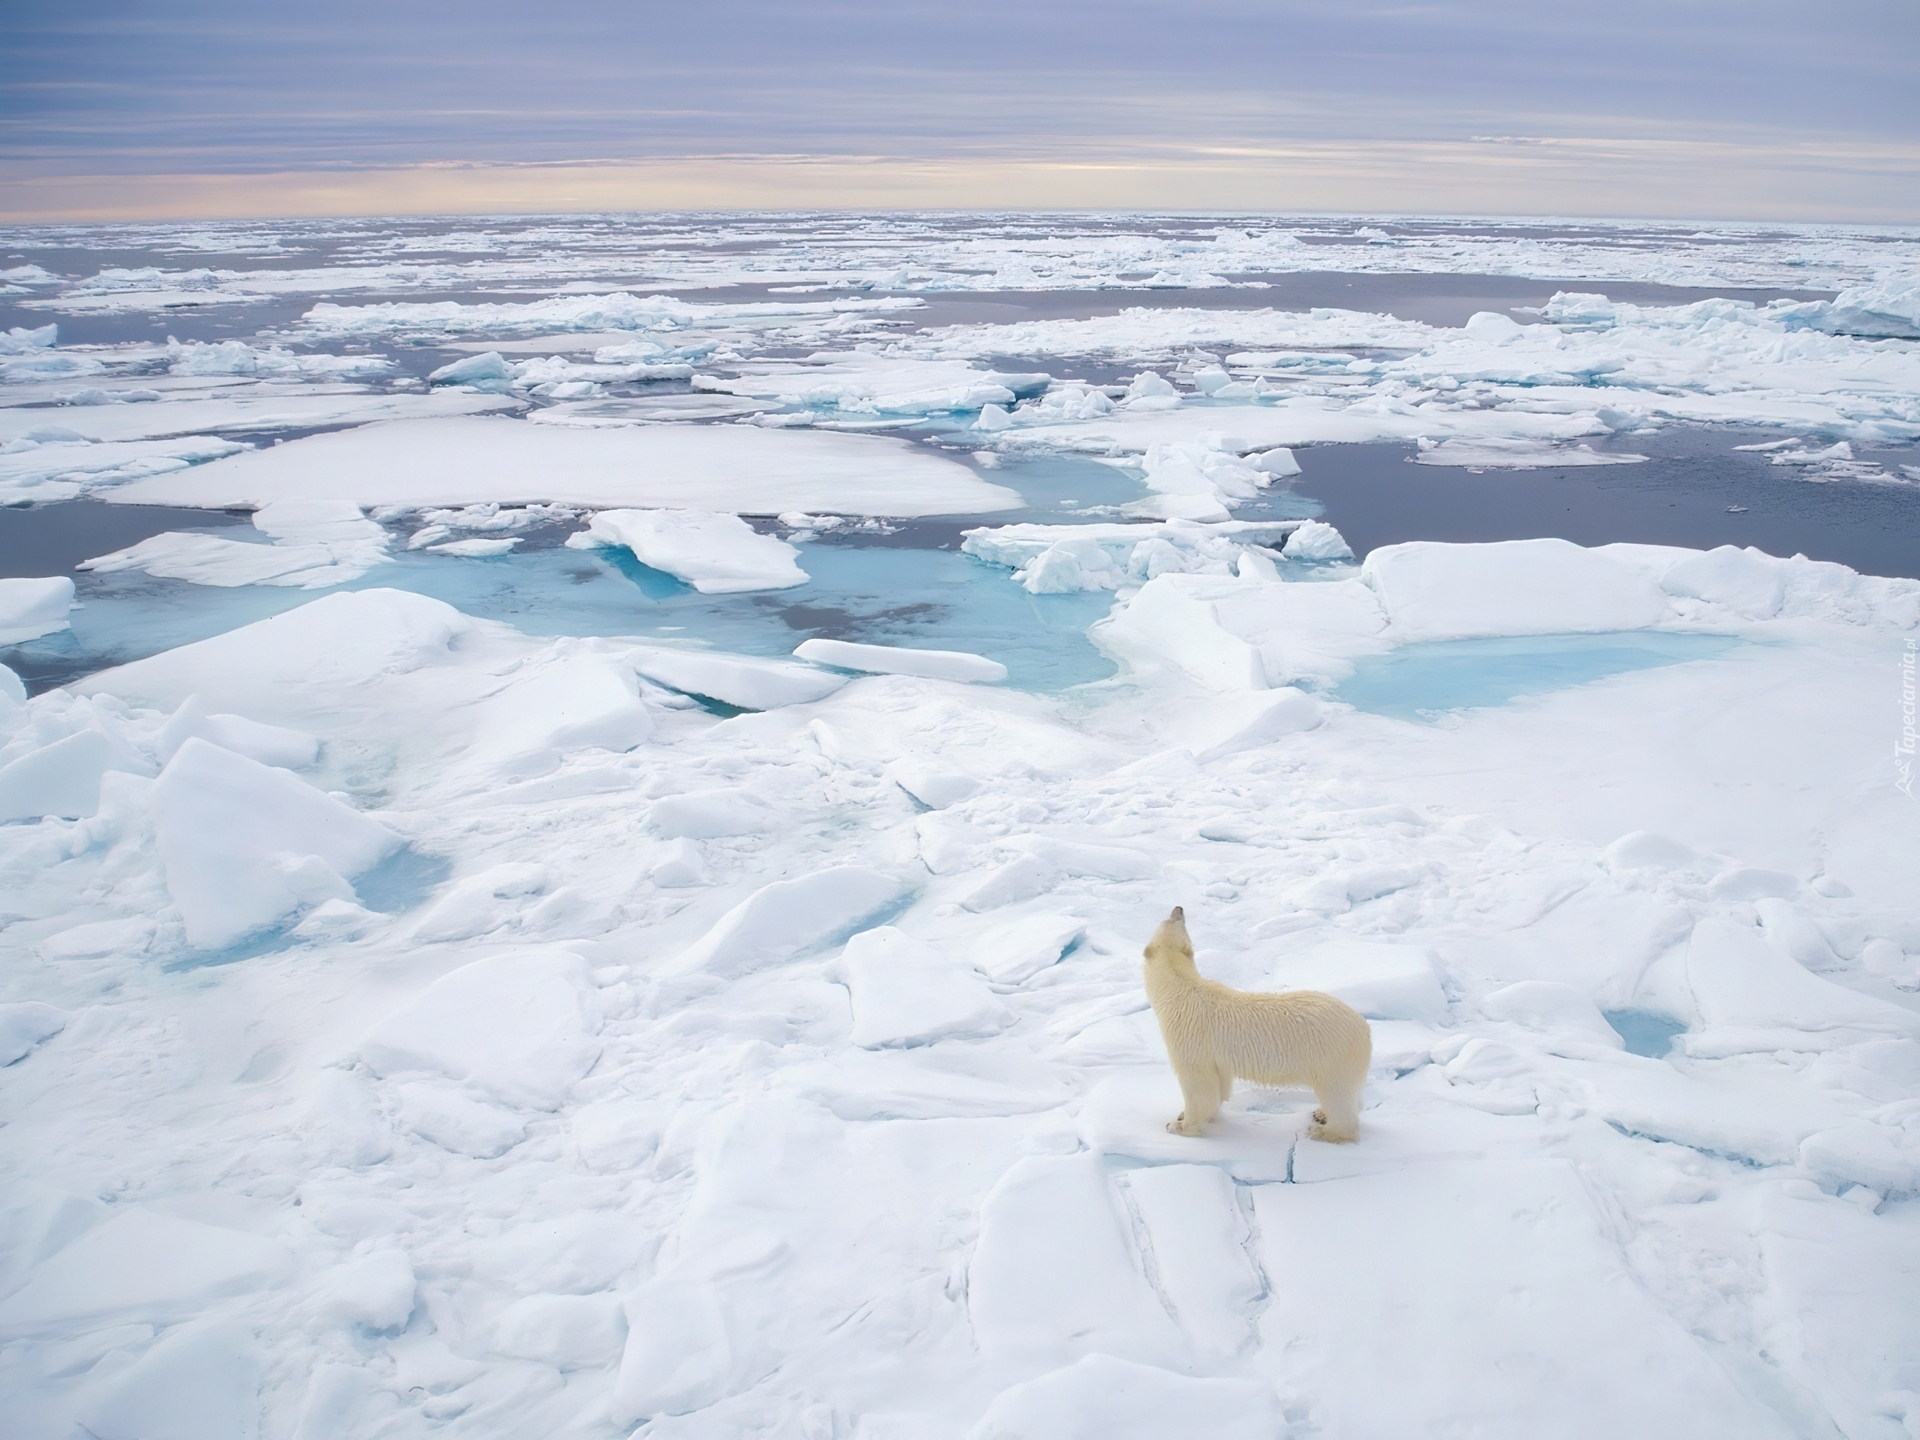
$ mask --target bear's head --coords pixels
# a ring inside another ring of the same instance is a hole
[[[1181,970],[1192,969],[1194,961],[1193,947],[1185,924],[1183,907],[1176,906],[1156,930],[1143,951],[1148,964],[1165,964]]]

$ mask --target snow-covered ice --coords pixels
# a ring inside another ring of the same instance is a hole
[[[1754,549],[1532,540],[1353,546],[1302,497],[1320,446],[1388,440],[1420,463],[1506,469],[1633,464],[1664,427],[1730,425],[1781,486],[1900,485],[1892,448],[1920,437],[1915,237],[1904,232],[1275,218],[702,216],[150,227],[151,261],[0,271],[23,317],[0,341],[0,496],[247,508],[253,525],[101,543],[76,578],[2,580],[0,720],[0,1430],[111,1440],[425,1435],[1010,1440],[1466,1434],[1910,1435],[1920,1410],[1920,923],[1912,904],[1911,684],[1920,584]],[[1168,1133],[1180,1099],[1139,980],[1139,946],[1171,904],[1185,905],[1205,973],[1246,989],[1330,989],[1371,1017],[1376,1055],[1358,1144],[1306,1139],[1310,1094],[1242,1085],[1203,1138]],[[1259,286],[1335,267],[1343,274],[1546,276],[1532,310],[1426,319],[1272,303]],[[49,689],[28,664],[93,622],[185,596],[203,636]],[[1022,647],[1062,612],[1116,673],[1083,685],[1029,685]],[[1117,293],[1001,320],[940,307],[949,291]],[[623,596],[596,627],[554,634],[544,591],[595,583]],[[1613,299],[1618,281],[1790,288],[1801,298]],[[114,229],[29,233],[51,254],[134,245]],[[1227,288],[1243,308],[1146,304],[1141,291]],[[271,300],[277,331],[232,320]]]

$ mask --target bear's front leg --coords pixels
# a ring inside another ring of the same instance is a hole
[[[1216,1076],[1211,1071],[1185,1072],[1176,1067],[1176,1074],[1182,1088],[1184,1107],[1180,1115],[1166,1127],[1170,1132],[1189,1137],[1198,1137],[1218,1110],[1220,1101]]]

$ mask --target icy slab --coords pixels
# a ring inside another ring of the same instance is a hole
[[[766,710],[818,701],[842,688],[848,677],[806,665],[697,651],[658,650],[637,652],[633,663],[638,674],[665,686],[745,710]]]
[[[305,906],[354,897],[349,881],[401,846],[401,839],[381,823],[350,809],[283,770],[261,764],[195,737],[183,742],[154,786],[155,831],[170,893],[181,912],[190,944],[205,949],[221,949]]]
[[[114,489],[114,501],[216,508],[255,507],[279,500],[323,500],[356,505],[458,506],[478,502],[557,502],[596,507],[636,507],[772,514],[798,510],[860,515],[914,516],[986,513],[1020,507],[1016,493],[981,480],[971,468],[899,439],[734,426],[647,425],[593,429],[535,426],[509,419],[462,417],[385,423],[314,436]]]
[[[293,1257],[283,1244],[265,1237],[163,1215],[140,1206],[127,1206],[35,1267],[21,1286],[0,1303],[0,1334],[19,1336],[65,1327],[81,1321],[172,1320],[195,1314],[213,1299],[253,1291],[288,1278]]]
[[[102,732],[90,727],[16,757],[0,768],[0,823],[35,820],[50,816],[70,819],[93,815],[99,807],[102,775],[114,761],[113,746]]]
[[[853,1006],[852,1043],[867,1049],[925,1044],[951,1036],[992,1034],[1003,1028],[1013,1017],[971,965],[954,962],[937,949],[888,925],[857,933],[846,945],[840,964]]]
[[[1573,632],[1631,630],[1659,623],[1669,615],[1669,600],[1651,580],[1604,554],[1556,538],[1463,545],[1416,541],[1372,550],[1362,568],[1363,579],[1374,588],[1399,637],[1432,639]]]
[[[76,568],[107,573],[136,569],[160,577],[225,587],[259,584],[319,589],[355,579],[388,560],[388,537],[382,527],[366,519],[357,507],[322,501],[281,501],[262,506],[252,517],[255,528],[272,538],[270,545],[250,544],[215,535],[169,531],[119,551],[84,561]]]
[[[664,837],[678,839],[702,839],[764,833],[777,827],[779,821],[776,812],[744,791],[735,789],[722,789],[663,797],[648,809],[646,825]]]
[[[348,693],[370,681],[449,660],[452,642],[473,629],[473,622],[444,602],[403,591],[372,589],[331,594],[276,616],[89,677],[73,687],[84,694],[106,693],[174,709],[195,694],[206,703],[250,714],[286,715],[304,713],[303,695]]]
[[[869,868],[840,865],[762,887],[728,912],[698,941],[672,961],[668,973],[704,972],[730,978],[835,942],[878,913],[893,907],[910,892],[903,880]]]
[[[15,644],[69,628],[69,612],[74,606],[74,582],[66,577],[42,578],[0,578],[0,646]]]
[[[118,388],[94,391],[101,403],[79,405],[70,397],[58,413],[60,428],[86,441],[123,442],[187,437],[196,450],[180,453],[187,459],[211,444],[222,448],[199,459],[240,452],[244,444],[213,441],[208,433],[246,434],[515,410],[524,403],[513,398],[444,390],[429,393],[373,392],[350,387],[273,384],[238,384],[207,393],[168,389],[157,397],[165,403],[109,403],[134,399],[134,394]],[[0,446],[24,438],[47,425],[47,410],[37,407],[0,408]]]
[[[1182,1352],[1183,1336],[1132,1259],[1121,1207],[1097,1155],[1024,1158],[1006,1172],[988,1195],[982,1210],[979,1238],[967,1271],[966,1305],[976,1339],[986,1355],[1034,1361],[1097,1352],[1153,1359]]]
[[[1588,445],[1535,440],[1486,437],[1482,438],[1459,438],[1422,442],[1414,458],[1419,464],[1484,469],[1525,469],[1596,466],[1645,463],[1649,456],[1620,452],[1595,451]]]
[[[359,1057],[379,1076],[426,1071],[467,1082],[513,1105],[542,1110],[557,1109],[599,1056],[597,1001],[588,965],[576,952],[556,947],[512,952],[473,962],[442,976],[410,1002],[375,1026],[359,1044]]]
[[[166,722],[156,740],[156,754],[163,763],[169,760],[188,739],[198,737],[265,765],[288,769],[301,769],[313,765],[319,756],[320,741],[310,734],[285,727],[263,724],[238,715],[208,714],[197,696],[189,696]]]
[[[1286,1430],[1286,1422],[1272,1389],[1258,1381],[1224,1378],[1201,1378],[1100,1354],[1089,1354],[1075,1364],[1004,1390],[968,1434],[968,1440],[1186,1440],[1201,1434],[1213,1440],[1270,1440]]]
[[[48,503],[145,479],[178,475],[201,463],[247,451],[245,443],[204,436],[178,438],[91,442],[72,427],[42,424],[0,447],[0,504]]]
[[[1314,562],[1351,560],[1354,554],[1345,539],[1335,527],[1320,521],[1306,520],[1288,537],[1283,552],[1289,559]]]
[[[1182,1110],[1181,1092],[1171,1069],[1162,1058],[1150,1067],[1129,1066],[1101,1079],[1081,1102],[1074,1121],[1080,1138],[1094,1154],[1157,1165],[1190,1164],[1217,1167],[1241,1183],[1281,1182],[1289,1178],[1312,1105],[1310,1092],[1298,1092],[1298,1104],[1290,1107],[1263,1102],[1256,1107],[1244,1098],[1258,1092],[1244,1085],[1199,1138],[1174,1134],[1166,1127]],[[1138,1022],[1153,1035],[1153,1050],[1163,1053],[1156,1024],[1149,1012]]]
[[[183,1326],[169,1333],[130,1366],[89,1391],[77,1414],[78,1422],[94,1440],[208,1440],[214,1436],[251,1440],[258,1435],[260,1363],[252,1333],[239,1323],[217,1322]]]
[[[1273,690],[1223,694],[1198,714],[1184,718],[1174,733],[1202,764],[1242,752],[1267,746],[1285,737],[1318,728],[1325,721],[1326,709],[1318,700],[1297,688],[1285,686]]]
[[[653,734],[653,718],[630,668],[590,655],[559,654],[550,663],[525,669],[513,684],[487,699],[480,708],[473,741],[475,753],[496,762],[502,773],[538,773],[556,766],[561,752],[590,747],[623,753],[647,741]]]
[[[988,927],[972,945],[971,956],[975,965],[995,983],[1016,986],[1056,962],[1085,935],[1086,922],[1074,915],[1042,912],[1023,916]]]
[[[563,1371],[601,1368],[618,1360],[626,1342],[627,1323],[619,1297],[609,1294],[588,1295],[544,1294],[523,1297],[507,1307],[493,1324],[490,1347],[496,1353],[539,1362]]]
[[[1520,1435],[1548,1430],[1575,1440],[1611,1440],[1627,1434],[1672,1434],[1742,1440],[1793,1434],[1775,1414],[1742,1394],[1699,1341],[1650,1301],[1605,1233],[1573,1168],[1564,1162],[1489,1159],[1428,1162],[1386,1173],[1254,1189],[1264,1269],[1275,1292],[1260,1327],[1266,1349],[1287,1355],[1287,1378],[1310,1389],[1317,1425],[1331,1433],[1371,1440],[1458,1429]],[[1331,1307],[1325,1298],[1343,1291],[1352,1301]]]
[[[1256,522],[1223,520],[1206,524],[1179,519],[1156,523],[1064,525],[1022,524],[965,531],[962,551],[987,562],[1015,569],[1015,581],[1034,594],[1064,594],[1134,585],[1166,573],[1233,574],[1249,553],[1248,547],[1282,540],[1300,527],[1301,521]]]
[[[1225,1358],[1239,1354],[1252,1340],[1252,1318],[1266,1287],[1247,1250],[1249,1236],[1233,1180],[1224,1168],[1207,1164],[1170,1164],[1129,1170],[1121,1179],[1127,1204],[1145,1230],[1155,1263],[1151,1279],[1198,1352]]]
[[[870,673],[906,675],[955,681],[995,683],[1007,678],[1006,666],[973,653],[864,644],[815,637],[804,642],[792,653],[809,662]]]
[[[57,1007],[42,1002],[23,1001],[0,1004],[0,1067],[11,1065],[24,1058],[42,1043],[63,1031],[68,1024],[69,1016]]]
[[[1448,1006],[1429,950],[1416,945],[1343,938],[1325,942],[1282,960],[1273,973],[1272,986],[1278,990],[1316,990],[1335,995],[1371,1019],[1432,1022],[1444,1019]]]
[[[776,537],[758,533],[736,515],[699,511],[659,510],[607,510],[593,515],[587,530],[568,538],[569,547],[624,546],[642,563],[683,580],[705,595],[785,588],[806,583],[809,578],[797,563],[798,550]]]

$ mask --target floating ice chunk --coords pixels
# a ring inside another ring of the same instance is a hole
[[[164,1216],[138,1206],[126,1206],[34,1268],[23,1285],[0,1303],[0,1334],[15,1336],[71,1327],[85,1321],[182,1319],[203,1309],[210,1300],[260,1289],[285,1278],[292,1266],[292,1254],[278,1241],[240,1231]]]
[[[1065,1157],[1030,1157],[1017,1162],[997,1183],[983,1204],[979,1239],[967,1272],[966,1303],[977,1341],[986,1355],[1027,1361],[1094,1351],[1159,1356],[1182,1351],[1184,1339],[1132,1261],[1119,1208],[1098,1155],[1089,1152]]]
[[[982,481],[971,467],[893,438],[731,426],[657,425],[593,428],[536,426],[505,418],[456,417],[388,422],[309,437],[121,487],[116,501],[216,507],[257,506],[278,499],[316,499],[359,505],[459,506],[477,502],[559,502],[584,506],[684,508],[775,514],[796,510],[899,516],[987,513],[1024,504],[1014,491]]]
[[[599,1057],[597,1002],[587,963],[572,950],[547,948],[512,952],[473,962],[441,977],[410,1002],[374,1027],[360,1044],[359,1055],[378,1076],[424,1071],[471,1083],[515,1106],[555,1110]]]
[[[1434,442],[1422,441],[1414,459],[1423,465],[1502,469],[1526,469],[1646,463],[1647,455],[1596,451],[1586,445],[1527,438],[1485,437],[1449,438]]]
[[[1186,1440],[1202,1434],[1212,1440],[1268,1440],[1287,1431],[1287,1423],[1271,1388],[1258,1381],[1224,1378],[1202,1378],[1093,1353],[1077,1363],[1002,1391],[968,1435],[967,1440]]]
[[[655,802],[647,812],[646,823],[663,837],[697,839],[763,833],[775,827],[776,817],[768,807],[740,789],[724,789],[669,796]]]
[[[1149,446],[1141,462],[1145,486],[1156,493],[1154,498],[1129,504],[1128,512],[1194,521],[1227,521],[1227,502],[1253,499],[1283,471],[1242,459],[1231,442],[1218,435],[1208,435],[1192,442],[1161,442]]]
[[[252,516],[255,528],[272,537],[273,544],[257,545],[208,534],[166,532],[114,553],[82,561],[78,569],[106,572],[139,569],[156,576],[224,587],[260,584],[321,588],[355,579],[388,560],[386,532],[364,517],[358,508],[327,501],[270,502]]]
[[[126,483],[175,475],[203,462],[237,454],[251,448],[244,443],[202,436],[89,443],[79,432],[63,427],[43,427],[0,448],[0,503],[56,501]]]
[[[431,553],[448,555],[460,558],[493,558],[510,553],[520,542],[519,537],[486,538],[476,537],[436,544],[426,547]]]
[[[32,328],[15,326],[0,337],[0,354],[28,354],[40,349],[50,349],[57,344],[58,324],[49,324]],[[31,277],[34,283],[50,283],[54,278],[36,266],[14,267],[0,275],[11,284],[30,278],[19,272],[36,270],[38,275]]]
[[[1787,311],[1790,323],[1806,323],[1829,333],[1875,338],[1920,339],[1920,283],[1892,279],[1875,285],[1844,288],[1831,302],[1816,302]]]
[[[28,1055],[34,1048],[65,1029],[69,1018],[64,1011],[43,1002],[24,1001],[0,1004],[0,1067],[11,1065]]]
[[[1337,529],[1329,524],[1308,519],[1287,538],[1283,553],[1290,559],[1308,561],[1327,561],[1350,560],[1354,557],[1351,548]]]
[[[863,644],[815,637],[804,642],[793,651],[797,657],[815,663],[873,673],[906,675],[967,682],[996,682],[1006,679],[1006,666],[973,653]]]
[[[74,582],[69,578],[57,576],[45,578],[0,578],[0,645],[11,645],[70,628],[69,611],[74,608]]]
[[[110,693],[172,709],[197,693],[208,703],[251,714],[298,714],[308,708],[308,695],[343,692],[381,676],[407,672],[447,658],[454,638],[472,630],[472,622],[444,602],[408,592],[374,589],[331,594],[273,617],[92,676],[72,687],[82,693]]]
[[[994,1034],[1013,1018],[972,966],[954,962],[931,946],[887,925],[855,934],[847,944],[840,963],[851,997],[853,1015],[852,1042],[864,1048],[926,1044],[952,1036]]]
[[[356,1256],[331,1270],[322,1282],[314,1301],[316,1313],[336,1324],[358,1326],[380,1331],[396,1330],[405,1325],[415,1307],[416,1277],[404,1250],[388,1244]]]
[[[97,1440],[256,1440],[261,1406],[259,1365],[251,1332],[234,1322],[219,1322],[184,1326],[162,1338],[151,1350],[86,1396],[76,1413],[79,1424]]]
[[[908,887],[898,878],[861,867],[841,866],[763,886],[726,914],[701,939],[670,963],[669,974],[702,971],[727,979],[829,945],[905,897]]]
[[[163,763],[171,759],[188,738],[198,737],[265,765],[289,769],[301,769],[312,765],[318,758],[321,742],[314,736],[288,728],[264,724],[234,715],[208,715],[196,695],[187,697],[162,728],[156,741],[156,752]]]
[[[1335,995],[1371,1019],[1430,1022],[1444,1019],[1448,1008],[1430,950],[1414,945],[1344,938],[1328,941],[1280,961],[1272,980],[1280,990],[1311,989]]]
[[[596,1368],[617,1362],[626,1343],[627,1323],[620,1297],[610,1294],[581,1295],[543,1294],[526,1296],[507,1306],[494,1320],[490,1348],[496,1353],[536,1361],[564,1371]]]
[[[112,746],[105,734],[96,729],[85,729],[31,751],[0,767],[0,823],[49,817],[76,818],[93,815],[99,808],[102,776],[113,762]]]
[[[1177,396],[1176,387],[1152,370],[1140,372],[1129,384],[1126,392],[1129,400],[1162,400]]]
[[[809,578],[797,563],[798,550],[783,540],[757,532],[737,515],[685,510],[610,510],[594,514],[586,531],[569,538],[570,547],[625,546],[644,564],[678,577],[705,595],[785,588],[806,583]]]
[[[992,980],[1003,985],[1017,985],[1055,963],[1085,935],[1086,922],[1074,916],[1056,913],[1038,913],[1003,922],[983,932],[970,948],[972,963]]]
[[[658,650],[642,654],[633,662],[638,673],[667,687],[747,710],[765,710],[817,701],[843,687],[848,677],[805,665],[706,652]]]
[[[1245,458],[1246,463],[1254,469],[1277,479],[1290,477],[1303,473],[1292,448],[1278,447],[1248,454]]]
[[[505,391],[513,376],[513,368],[497,350],[468,356],[432,371],[427,377],[429,385],[444,385],[463,386],[497,392]]]
[[[202,948],[219,949],[279,920],[303,905],[353,895],[344,882],[374,865],[403,843],[391,830],[313,788],[286,771],[268,767],[195,737],[183,743],[155,784],[153,794],[157,839],[170,893],[181,911],[189,943]]]
[[[1015,577],[1031,594],[1060,594],[1117,587],[1124,577],[1096,536],[1089,535],[1058,540],[1028,562]]]
[[[1665,596],[1644,574],[1600,553],[1557,539],[1534,539],[1479,544],[1412,542],[1373,549],[1363,566],[1362,577],[1375,590],[1397,633],[1408,638],[1451,638],[1638,629],[1659,623],[1670,614]]]

